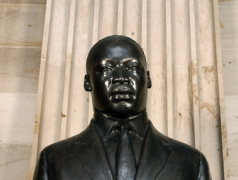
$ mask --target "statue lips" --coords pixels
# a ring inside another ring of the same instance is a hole
[[[125,100],[130,99],[133,94],[134,94],[132,88],[127,85],[122,84],[120,85],[114,85],[111,91],[111,94],[114,99],[119,100]]]

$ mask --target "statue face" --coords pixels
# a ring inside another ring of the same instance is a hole
[[[127,41],[118,41],[106,42],[97,49],[93,56],[91,60],[91,66],[89,72],[89,79],[92,90],[91,93],[92,97],[93,105],[96,110],[113,117],[120,118],[127,118],[132,117],[136,115],[145,109],[146,105],[147,95],[147,81],[148,79],[146,69],[146,61],[143,53],[133,41]]]

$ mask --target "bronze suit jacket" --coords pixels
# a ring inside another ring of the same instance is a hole
[[[40,159],[34,177],[35,180],[113,180],[107,158],[98,135],[92,122],[87,129],[78,135],[51,145],[45,148],[41,153]],[[151,123],[149,129],[142,155],[140,163],[137,170],[135,180],[210,180],[210,177],[208,164],[203,154],[194,148],[165,136],[156,130]]]

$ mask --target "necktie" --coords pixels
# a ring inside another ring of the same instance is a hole
[[[117,151],[117,180],[134,180],[136,172],[136,162],[134,153],[133,148],[128,135],[130,130],[130,128],[128,124],[125,126],[121,126],[120,129],[120,138]]]

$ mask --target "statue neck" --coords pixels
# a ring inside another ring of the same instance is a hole
[[[149,122],[147,115],[146,110],[141,111],[138,115],[133,117],[134,118],[123,118],[125,119],[110,117],[104,116],[102,113],[98,114],[94,113],[94,116],[93,121],[101,136],[105,138],[111,130],[114,125],[115,124],[119,122],[121,123],[130,122],[130,123],[137,131],[140,135],[142,137],[144,137],[148,126]]]
[[[127,117],[117,117],[110,114],[107,114],[100,111],[94,108],[94,115],[99,116],[99,117],[108,119],[114,121],[134,121],[134,120],[139,118],[142,117],[148,119],[146,109],[145,109],[142,111],[136,114],[130,115]]]

